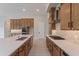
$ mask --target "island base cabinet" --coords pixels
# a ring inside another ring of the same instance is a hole
[[[46,38],[46,44],[51,56],[66,56],[63,54],[63,50],[57,46],[54,42],[47,37]]]
[[[19,56],[25,56],[24,52],[26,51],[21,51],[20,53],[19,51]]]
[[[60,56],[60,48],[55,45],[53,47],[53,56]]]
[[[33,38],[32,37],[30,38],[25,42],[16,50],[9,56],[28,56],[29,52],[32,47]]]
[[[52,56],[53,54],[53,46],[51,40],[50,41],[48,37],[46,37],[46,44],[49,51]]]
[[[13,52],[10,56],[19,56],[18,48],[17,50]]]

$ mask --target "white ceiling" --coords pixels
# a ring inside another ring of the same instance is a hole
[[[46,15],[47,13],[46,9],[48,5],[48,3],[0,3],[0,16],[14,15],[29,15],[27,14],[32,15]],[[39,9],[39,12],[36,11],[36,9]],[[25,12],[22,11],[23,9],[24,11]]]

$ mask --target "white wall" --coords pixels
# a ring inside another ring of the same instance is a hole
[[[5,16],[0,16],[0,38],[4,38],[4,25],[6,19],[7,21],[7,17]]]

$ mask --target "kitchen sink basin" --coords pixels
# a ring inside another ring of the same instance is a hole
[[[23,37],[16,39],[17,40],[23,40],[27,38],[28,37]]]
[[[52,39],[59,40],[63,40],[65,39],[59,36],[48,36],[52,38]]]

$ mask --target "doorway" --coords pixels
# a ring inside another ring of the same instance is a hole
[[[35,20],[34,23],[34,38],[37,39],[41,39],[42,38],[43,40],[44,36],[44,22],[43,22],[39,20]]]
[[[38,39],[44,39],[44,22],[39,21],[38,24]]]

